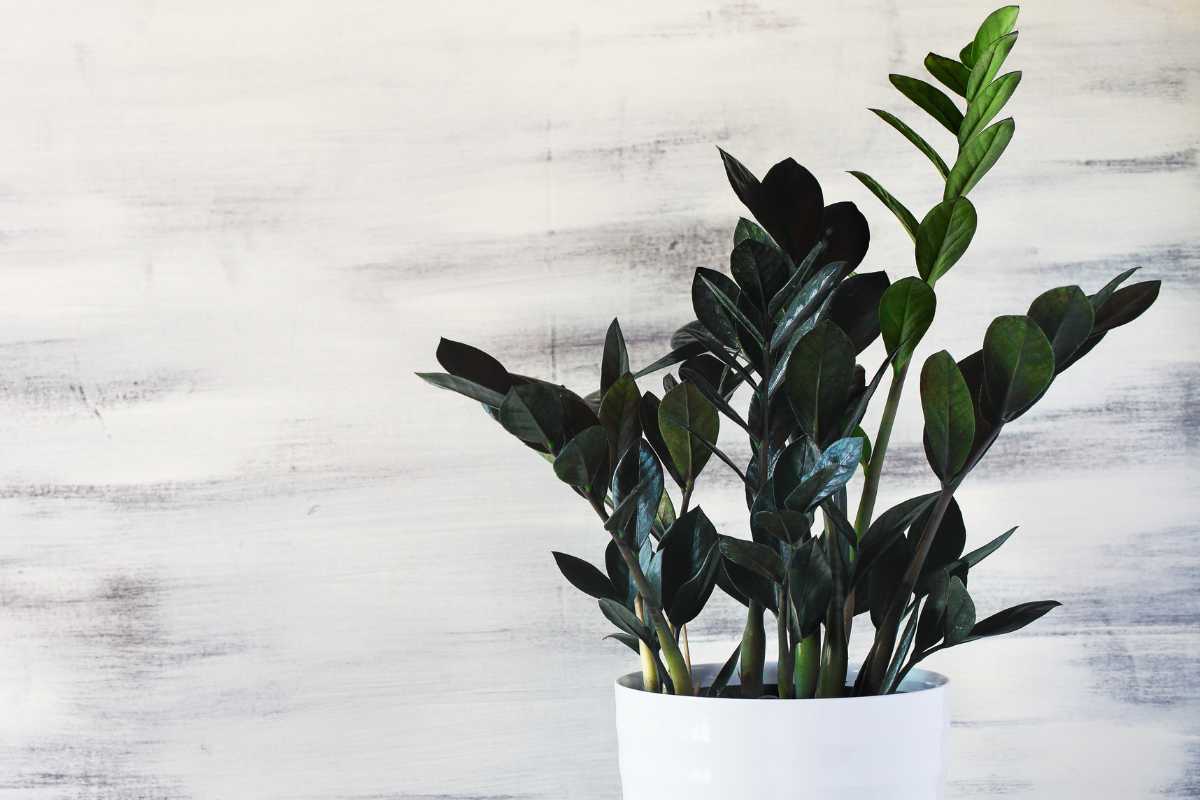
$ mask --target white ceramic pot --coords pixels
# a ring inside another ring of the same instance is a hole
[[[946,677],[936,673],[914,668],[901,686],[902,693],[879,697],[803,700],[704,698],[651,694],[641,690],[641,673],[627,674],[616,683],[616,715],[623,800],[940,800],[943,796],[943,774],[949,719]],[[709,685],[720,665],[699,665],[694,670],[699,685]],[[765,676],[767,684],[775,681],[775,664],[769,664]]]

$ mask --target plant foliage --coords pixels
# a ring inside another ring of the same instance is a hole
[[[436,352],[444,372],[420,374],[427,382],[473,399],[509,433],[551,462],[555,475],[586,502],[601,520],[606,540],[597,563],[559,551],[552,555],[567,582],[596,600],[616,639],[639,653],[647,688],[683,694],[762,694],[766,612],[775,618],[780,697],[872,695],[897,691],[913,666],[939,650],[1018,630],[1055,608],[1055,601],[1024,603],[980,618],[968,587],[971,570],[1008,540],[1015,528],[966,553],[968,530],[954,493],[1010,424],[1034,407],[1060,375],[1114,330],[1144,314],[1159,294],[1158,280],[1129,284],[1131,269],[1089,295],[1079,286],[1056,287],[1034,298],[1025,314],[1002,315],[987,325],[978,350],[959,360],[943,349],[927,357],[918,370],[925,450],[936,488],[875,515],[874,507],[894,421],[911,362],[938,309],[936,285],[962,263],[980,225],[970,193],[994,167],[1014,137],[1015,122],[999,117],[1020,85],[1020,71],[1000,73],[1017,40],[1015,5],[991,13],[956,58],[930,52],[923,64],[938,87],[920,78],[892,74],[891,83],[909,103],[953,136],[954,156],[946,158],[900,116],[877,108],[874,113],[929,159],[941,181],[942,199],[919,216],[865,171],[852,172],[912,237],[914,274],[892,280],[883,271],[859,272],[871,242],[868,222],[852,202],[828,203],[816,176],[790,157],[774,165],[760,178],[732,154],[720,150],[727,180],[749,213],[734,229],[728,270],[697,268],[690,289],[694,318],[676,330],[670,352],[640,370],[633,369],[620,325],[614,319],[605,336],[597,391],[581,396],[560,385],[512,373],[475,347],[443,339]],[[747,607],[746,631],[712,687],[693,684],[685,632],[717,588]],[[719,532],[692,496],[704,471],[727,468],[744,487],[750,534],[746,539]],[[847,686],[849,631],[860,615],[876,629],[854,686]],[[874,440],[861,428],[866,410],[886,376],[890,385]],[[721,449],[722,422],[749,440],[748,462]],[[852,522],[848,484],[861,469],[865,479]],[[661,397],[637,382],[665,370]],[[881,338],[883,357],[875,365],[859,361]]]

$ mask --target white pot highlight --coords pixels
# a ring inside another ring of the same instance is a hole
[[[943,796],[943,774],[949,719],[946,678],[938,673],[914,668],[901,686],[901,693],[877,697],[799,700],[681,697],[641,692],[641,673],[625,675],[616,682],[616,715],[623,800],[880,800],[940,800]],[[698,685],[707,686],[721,666],[707,663],[694,668]],[[765,682],[775,682],[775,664],[767,665]]]

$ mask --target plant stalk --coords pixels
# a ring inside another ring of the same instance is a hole
[[[780,611],[777,617],[777,637],[778,649],[777,676],[778,694],[781,699],[790,699],[796,696],[794,688],[794,669],[793,650],[789,640],[788,631],[788,614],[786,592],[781,595]]]
[[[661,688],[656,662],[653,651],[645,642],[639,641],[639,653],[641,658],[643,682],[643,689],[648,692],[659,693]],[[647,619],[643,599],[640,595],[635,598],[635,613],[644,623]]]
[[[763,621],[764,609],[757,601],[751,599],[748,605],[747,622],[743,632],[742,643],[739,659],[739,670],[742,698],[759,698],[763,691],[763,672],[765,660],[765,633]]]
[[[907,363],[893,374],[876,438],[873,444],[872,454],[866,473],[855,524],[856,532],[860,540],[870,526],[877,497],[879,486],[891,436],[898,411],[909,364]]]
[[[821,639],[819,629],[813,633],[803,638],[794,648],[794,689],[796,697],[802,699],[812,699],[815,695],[820,667],[821,647]]]

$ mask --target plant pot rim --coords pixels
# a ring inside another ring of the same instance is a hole
[[[803,703],[876,703],[903,702],[914,695],[945,690],[950,682],[948,677],[940,673],[919,668],[913,668],[901,684],[904,691],[886,695],[802,699]],[[616,679],[615,688],[620,693],[635,695],[645,701],[653,698],[655,702],[763,702],[763,698],[715,697],[650,693],[642,689],[642,675],[640,671],[625,674]],[[693,675],[698,685],[705,686],[718,674],[723,665],[714,663],[693,664]],[[775,662],[768,662],[765,666],[770,677],[774,679],[777,668]],[[857,676],[858,666],[853,666],[847,674],[851,681]],[[739,685],[736,673],[730,680],[729,685]],[[777,698],[771,698],[775,702],[790,702]]]

